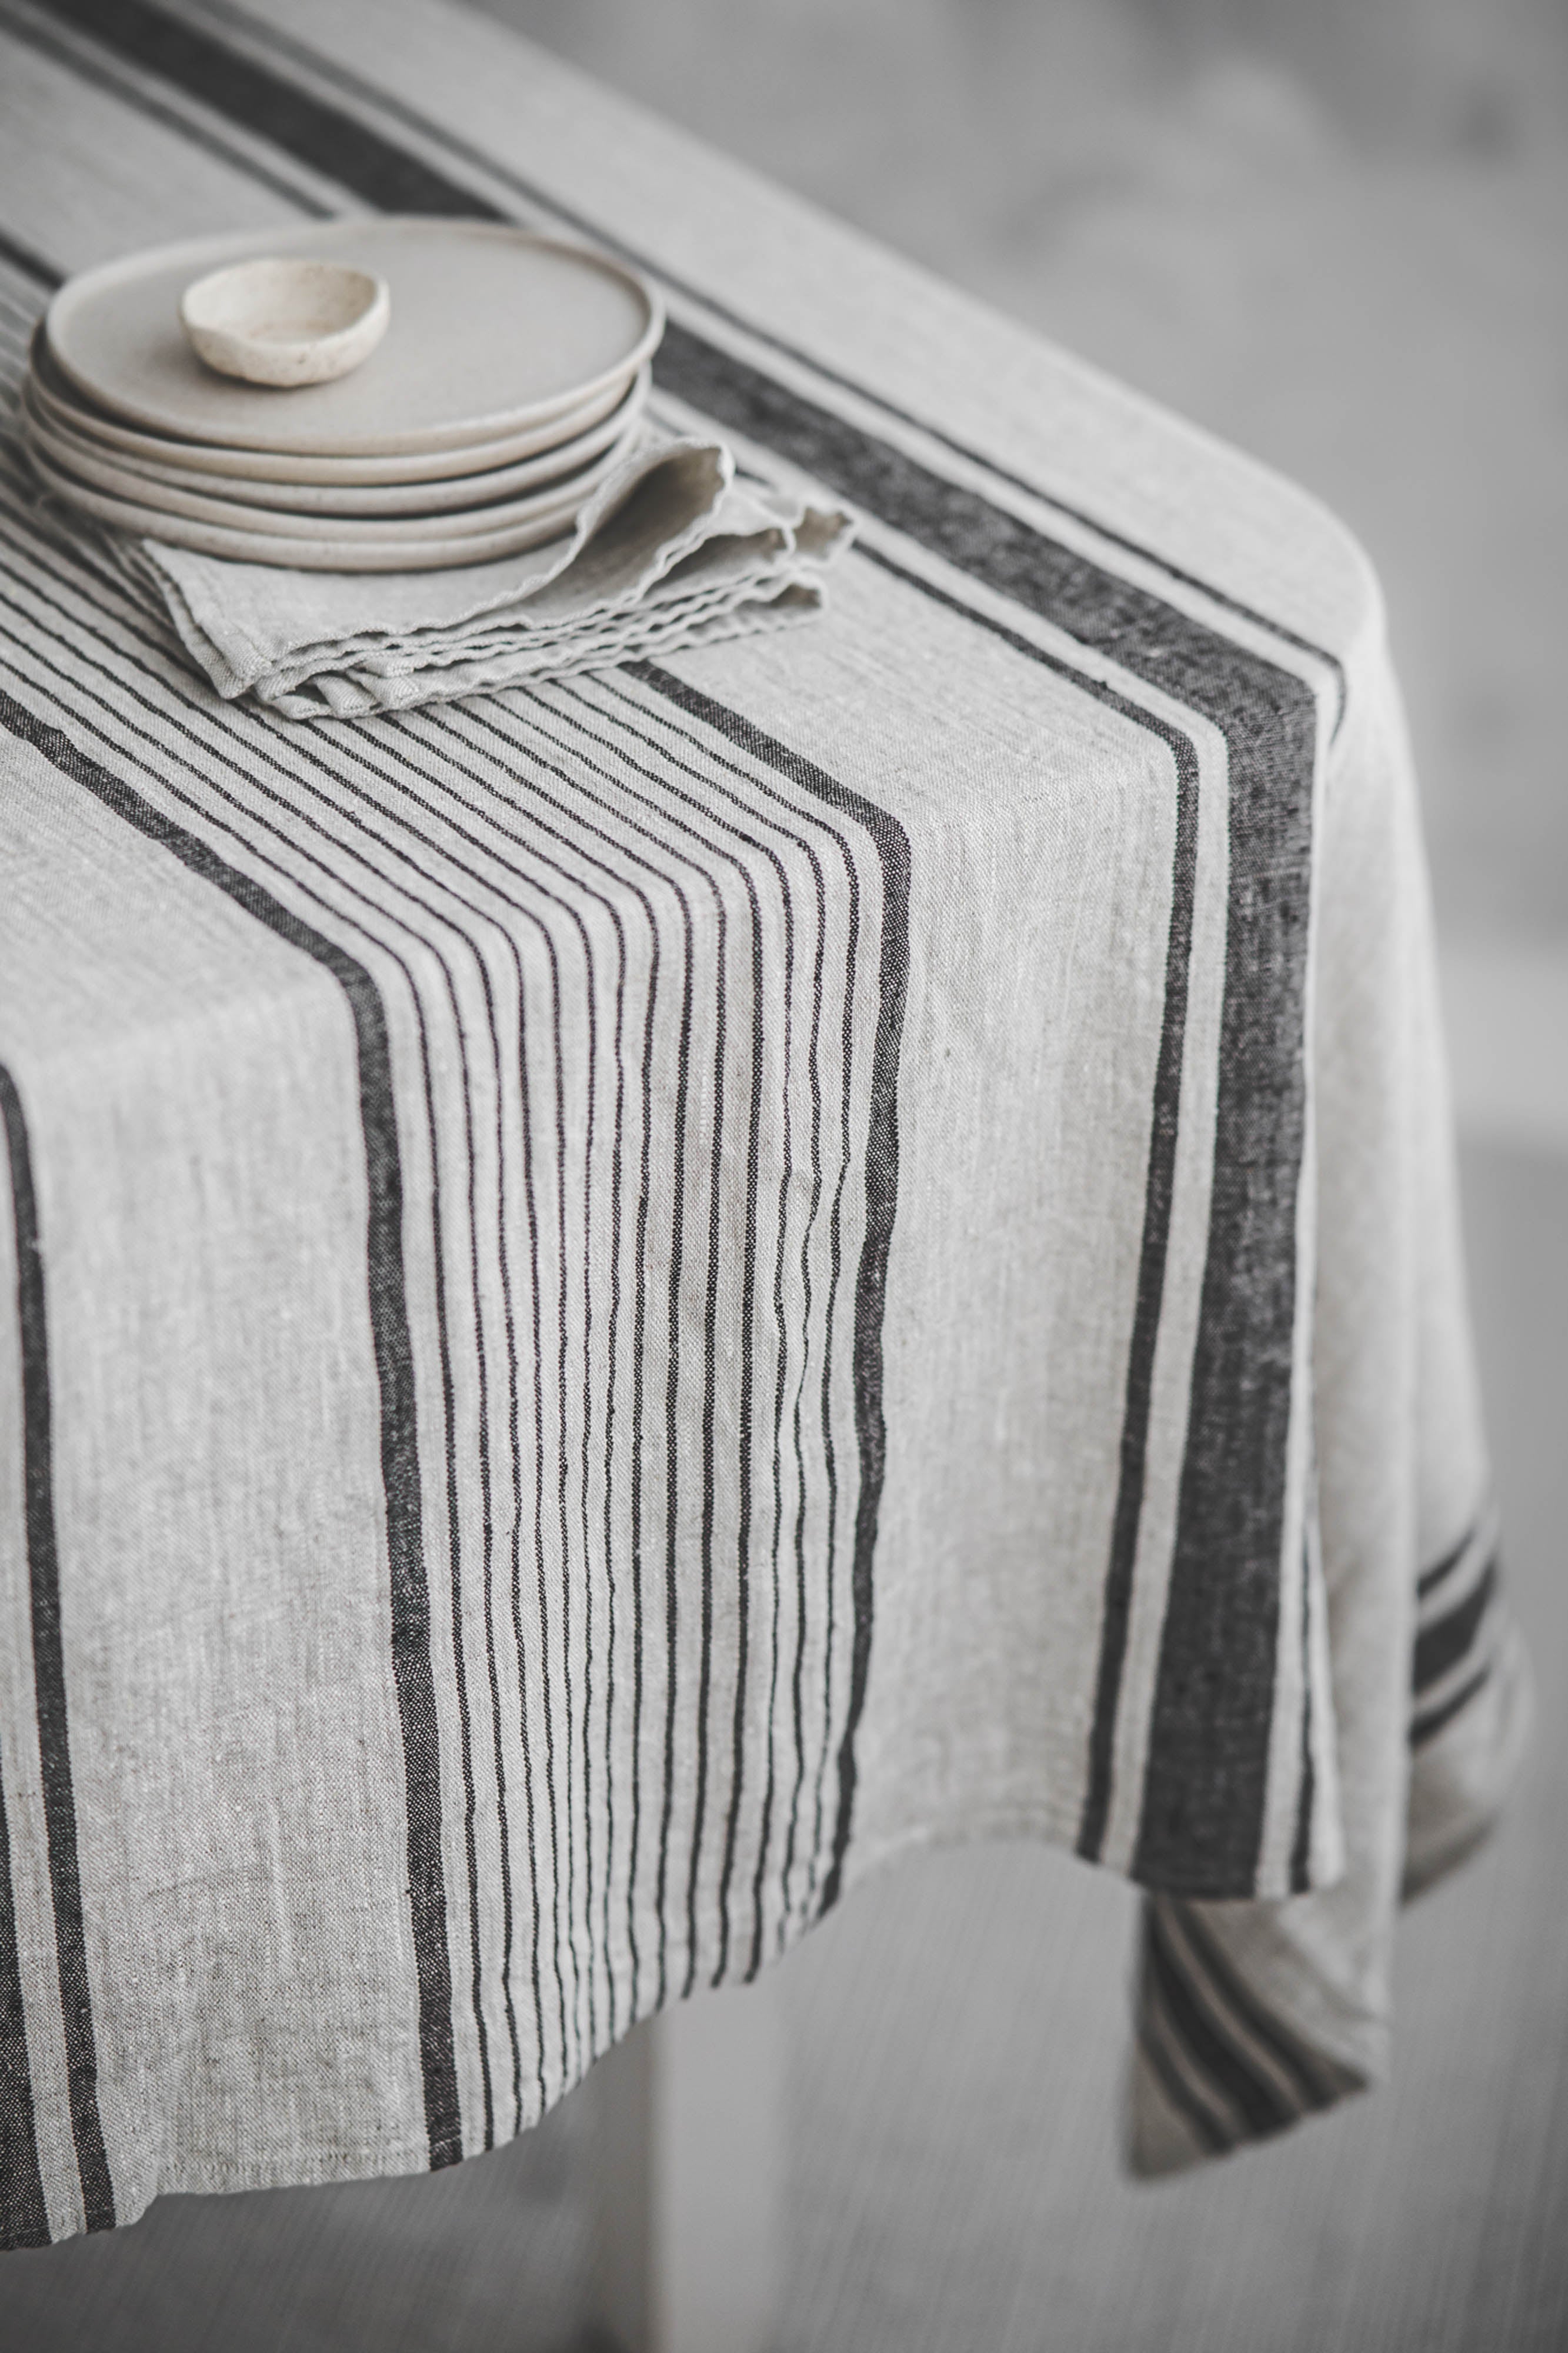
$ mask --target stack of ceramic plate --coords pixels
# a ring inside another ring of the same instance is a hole
[[[498,224],[380,217],[162,248],[80,274],[57,294],[35,340],[24,405],[24,428],[37,473],[49,490],[102,524],[224,557],[319,571],[414,571],[491,561],[562,535],[636,439],[663,314],[645,282],[610,259]],[[332,260],[383,279],[391,291],[390,327],[368,359],[338,380],[281,388],[220,375],[198,358],[180,322],[180,297],[192,283],[222,266],[261,256]]]

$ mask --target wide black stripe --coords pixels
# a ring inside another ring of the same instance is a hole
[[[1169,1596],[1146,1761],[1142,1823],[1132,1870],[1146,1884],[1192,1895],[1233,1896],[1251,1891],[1261,1845],[1272,1727],[1297,1306],[1296,1208],[1306,1134],[1305,1022],[1316,724],[1310,694],[1269,666],[1239,656],[1228,686],[1194,676],[1182,695],[1225,727],[1231,765],[1227,926],[1209,1230]]]
[[[1410,1728],[1409,1746],[1417,1751],[1437,1735],[1468,1705],[1489,1682],[1493,1671],[1493,1662],[1489,1659],[1446,1701],[1414,1718]]]
[[[348,1003],[356,1036],[361,1116],[368,1183],[367,1261],[370,1315],[381,1402],[381,1458],[387,1521],[393,1665],[405,1750],[411,1907],[418,1988],[421,2065],[431,2166],[457,2162],[463,2153],[451,2015],[451,1986],[440,1831],[439,1758],[423,1533],[415,1386],[402,1252],[402,1183],[388,1032],[379,991],[368,969],[112,774],[5,694],[0,692],[0,722],[143,836],[166,849],[279,937],[309,955],[337,979]],[[106,2168],[100,2194],[109,2198]]]
[[[1240,2049],[1221,2031],[1188,1982],[1181,1961],[1164,1931],[1156,1905],[1145,1905],[1145,1957],[1164,2011],[1194,2068],[1226,2095],[1254,2137],[1264,2137],[1282,2130],[1295,2120],[1299,2112],[1286,2105],[1272,2084],[1256,2070]]]
[[[0,1108],[8,1145],[16,1233],[17,1303],[21,1345],[25,1510],[37,1722],[72,2129],[87,2231],[112,2228],[116,2215],[97,2094],[98,2063],[86,1950],[68,1727],[58,1557],[53,1503],[52,1410],[43,1248],[26,1124],[18,1092],[10,1071],[0,1066]],[[0,691],[0,724],[55,756],[19,708]]]
[[[879,859],[884,886],[878,1017],[872,1057],[866,1163],[866,1227],[856,1285],[854,1382],[860,1471],[852,1574],[853,1623],[850,1686],[838,1756],[838,1800],[830,1866],[823,1885],[820,1908],[826,1911],[838,1897],[852,1822],[856,1779],[855,1740],[864,1705],[873,1621],[873,1558],[886,1460],[886,1436],[882,1394],[882,1328],[898,1181],[898,1073],[908,981],[910,854],[908,837],[898,820],[741,716],[652,663],[638,663],[632,672],[686,712],[837,809],[853,817],[870,837]]]
[[[1452,1668],[1469,1651],[1497,1587],[1499,1565],[1494,1555],[1471,1590],[1454,1609],[1418,1633],[1414,1648],[1412,1690],[1419,1696]]]
[[[1231,901],[1210,1253],[1193,1385],[1192,1422],[1136,1870],[1148,1882],[1194,1894],[1246,1893],[1253,1883],[1266,1790],[1294,1314],[1294,1206],[1303,1120],[1300,1054],[1315,717],[1310,692],[1299,681],[795,394],[673,324],[660,356],[662,382],[721,421],[754,436],[929,547],[1200,709],[1226,733],[1232,761]],[[374,202],[432,211],[500,217],[499,210],[340,111],[145,5],[65,0],[67,11],[222,109],[242,89],[248,121]],[[1225,1684],[1225,1708],[1213,1705],[1216,1678]]]

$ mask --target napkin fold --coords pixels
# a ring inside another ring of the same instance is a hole
[[[187,651],[224,699],[248,698],[290,719],[363,716],[648,658],[810,617],[823,604],[826,571],[854,533],[850,516],[771,484],[737,480],[732,454],[719,441],[647,437],[601,484],[567,535],[504,560],[452,570],[374,574],[318,573],[232,562],[148,539],[105,534],[111,562],[140,598],[170,620]]]

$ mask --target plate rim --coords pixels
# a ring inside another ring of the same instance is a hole
[[[44,411],[58,410],[68,427],[110,448],[138,454],[148,448],[169,451],[167,462],[197,475],[226,476],[226,461],[238,456],[247,462],[247,479],[331,486],[389,486],[458,480],[513,460],[493,455],[525,442],[523,455],[544,454],[574,435],[536,439],[551,428],[542,426],[496,440],[488,439],[445,451],[354,459],[289,455],[208,443],[188,443],[119,424],[92,407],[77,407],[72,387],[64,392],[49,382],[47,371],[54,361],[42,342],[41,322],[35,334],[27,378],[37,385]],[[631,400],[645,405],[652,379],[647,361],[635,373],[620,395],[584,405],[597,411],[579,431],[591,430]],[[279,470],[290,465],[315,470],[296,477]],[[467,462],[477,453],[486,461],[477,467]],[[555,421],[570,427],[575,411]],[[388,470],[371,472],[368,485],[362,479],[368,469]]]
[[[121,453],[58,424],[36,400],[31,378],[24,382],[21,405],[24,435],[37,441],[63,470],[96,482],[95,470],[185,498],[207,498],[261,515],[285,513],[332,526],[340,522],[388,523],[417,515],[432,521],[530,494],[527,480],[489,499],[475,500],[470,492],[479,486],[492,487],[492,474],[516,470],[507,467],[429,482],[365,485],[290,484],[172,467],[161,471],[132,454]],[[542,466],[564,450],[568,460],[535,477],[531,487],[540,493],[626,446],[644,424],[642,401],[619,406],[580,438],[594,444],[583,456],[573,456],[574,444],[558,444],[518,463],[523,468]],[[394,493],[405,502],[393,506],[337,509],[289,504],[289,491],[337,500],[368,489],[377,497]],[[454,494],[448,504],[418,509],[417,497],[433,492],[469,492],[466,499]],[[247,497],[237,486],[259,487],[276,494],[270,497]]]
[[[151,512],[152,529],[128,502],[75,485],[56,468],[33,458],[45,487],[93,519],[129,536],[177,545],[223,560],[262,565],[270,568],[348,573],[410,572],[468,568],[500,560],[567,533],[557,526],[535,524],[496,534],[497,545],[477,534],[465,541],[384,543],[379,549],[350,547],[324,537],[317,542],[274,539]]]
[[[531,499],[496,502],[508,511],[502,520],[475,526],[465,518],[485,511],[479,508],[427,517],[310,517],[276,509],[242,509],[243,515],[256,514],[255,533],[292,546],[327,539],[346,545],[423,544],[500,533],[551,513],[573,514],[608,477],[626,453],[619,443],[612,443],[576,473],[540,487]],[[88,460],[61,459],[25,419],[24,437],[57,475],[123,502],[128,508],[244,533],[250,527],[234,516],[235,502],[158,485],[176,504],[134,497],[108,464],[99,470],[112,479],[100,480],[80,470]],[[408,529],[408,525],[426,521],[448,527],[430,530]]]

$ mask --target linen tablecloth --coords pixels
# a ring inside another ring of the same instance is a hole
[[[785,635],[409,714],[306,725],[221,702],[83,542],[37,510],[10,442],[2,467],[0,1086],[8,1155],[0,1389],[0,2234],[22,2245],[132,2219],[154,2195],[443,2166],[531,2125],[639,2015],[765,1965],[876,1865],[921,1841],[1007,1832],[1049,1838],[1151,1891],[1132,2089],[1133,2160],[1152,2170],[1275,2130],[1383,2070],[1394,1908],[1485,1828],[1522,1736],[1523,1677],[1503,1610],[1463,1290],[1417,812],[1374,580],[1347,534],[1293,489],[497,32],[423,0],[286,0],[272,9],[9,0],[1,19],[6,385],[58,274],[160,237],[370,207],[514,218],[599,239],[656,275],[672,318],[655,376],[661,419],[722,433],[750,474],[825,492],[862,518],[822,619]]]

